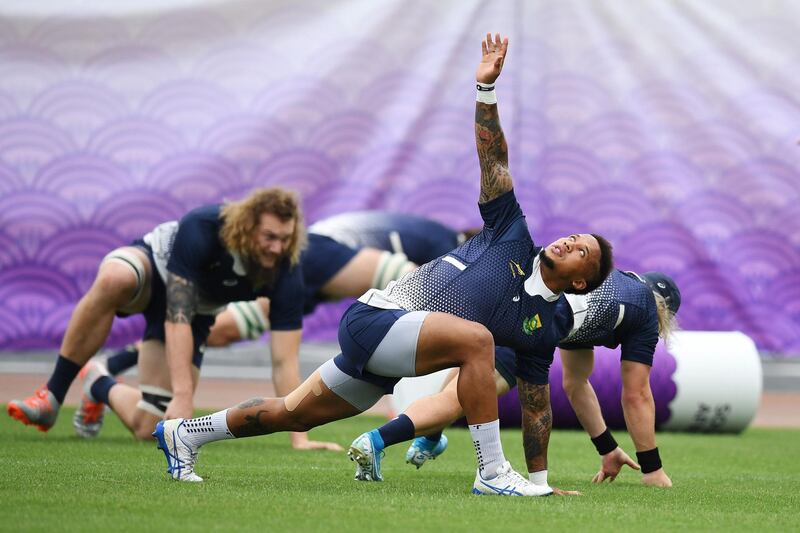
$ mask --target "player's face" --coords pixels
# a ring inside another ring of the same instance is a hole
[[[559,278],[569,281],[575,290],[582,290],[586,285],[586,279],[590,279],[596,270],[600,255],[599,243],[591,234],[574,234],[569,236],[560,238],[549,245],[542,250],[542,263],[547,267],[555,271]]]
[[[262,214],[255,235],[256,244],[255,249],[257,256],[256,258],[261,266],[268,269],[275,267],[287,251],[289,245],[295,228],[295,220],[282,221],[273,214],[266,213]]]

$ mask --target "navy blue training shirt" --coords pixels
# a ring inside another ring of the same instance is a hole
[[[369,291],[359,300],[370,305],[391,308],[392,303],[403,309],[446,312],[485,325],[493,335],[496,344],[513,348],[517,355],[517,371],[519,376],[528,381],[539,382],[541,378],[533,379],[534,375],[541,376],[541,367],[549,368],[556,344],[569,333],[572,323],[572,313],[564,298],[542,288],[537,255],[541,248],[535,246],[513,190],[479,206],[484,223],[483,230],[462,245],[408,274],[382,291]]]
[[[652,366],[653,356],[658,340],[658,320],[655,299],[651,290],[635,274],[614,270],[598,288],[586,295],[568,297],[573,307],[577,309],[573,331],[558,345],[565,349],[586,349],[596,346],[615,348],[621,344],[621,356],[623,360],[637,361]]]

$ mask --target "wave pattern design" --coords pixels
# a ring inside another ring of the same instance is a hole
[[[352,209],[382,208],[424,215],[460,227],[477,225],[478,168],[472,138],[475,43],[487,19],[497,28],[515,29],[507,69],[497,88],[517,191],[537,243],[576,231],[596,231],[612,237],[621,269],[665,270],[683,287],[682,325],[685,329],[745,331],[766,351],[800,354],[800,284],[800,76],[774,76],[800,58],[800,45],[784,27],[789,13],[800,16],[797,3],[776,1],[783,7],[759,14],[756,34],[747,28],[755,13],[721,0],[709,0],[703,12],[685,13],[676,6],[629,5],[625,14],[606,4],[517,2],[491,4],[453,0],[430,5],[395,1],[340,9],[322,0],[303,0],[285,6],[248,0],[194,8],[165,5],[163,11],[95,18],[70,14],[0,16],[0,333],[0,349],[57,348],[74,304],[90,284],[104,253],[197,205],[239,197],[255,186],[284,185],[302,192],[308,222]],[[333,340],[343,305],[322,306],[307,321],[307,338]],[[141,319],[133,318],[115,324],[109,343],[121,344],[141,335]],[[700,24],[693,17],[710,16],[723,9],[728,25]],[[722,48],[718,45],[753,38],[753,46]],[[762,66],[741,51],[758,48]],[[656,20],[658,24],[637,28],[629,20]]]

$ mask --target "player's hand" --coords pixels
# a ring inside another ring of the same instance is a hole
[[[193,415],[193,404],[191,396],[175,396],[169,403],[166,410],[165,419],[172,419],[181,418],[190,419]]]
[[[319,450],[344,451],[343,447],[336,443],[332,442],[316,441],[312,441],[308,439],[307,433],[291,433],[291,441],[293,449],[302,450]]]
[[[612,483],[621,470],[623,466],[627,465],[635,470],[640,470],[640,466],[626,453],[619,447],[601,457],[601,468],[593,478],[591,482],[598,483],[602,483],[606,478]]]
[[[554,495],[561,496],[580,496],[584,495],[579,491],[573,490],[563,490],[559,488],[551,486]]]
[[[484,42],[482,40],[482,58],[476,73],[476,78],[478,82],[490,84],[494,82],[500,74],[504,63],[508,45],[508,37],[501,41],[501,37],[498,32],[493,40],[491,33],[488,33]]]
[[[656,471],[645,474],[643,474],[642,481],[643,484],[648,486],[663,487],[672,487],[672,483],[671,480],[662,467]]]

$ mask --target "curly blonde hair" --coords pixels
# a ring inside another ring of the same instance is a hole
[[[243,200],[226,203],[221,210],[221,215],[224,221],[220,232],[220,236],[226,248],[248,257],[255,257],[253,234],[259,224],[261,216],[266,213],[274,215],[283,222],[294,220],[296,225],[285,253],[293,267],[299,263],[301,253],[306,243],[306,233],[298,195],[291,191],[277,187],[255,189]]]

